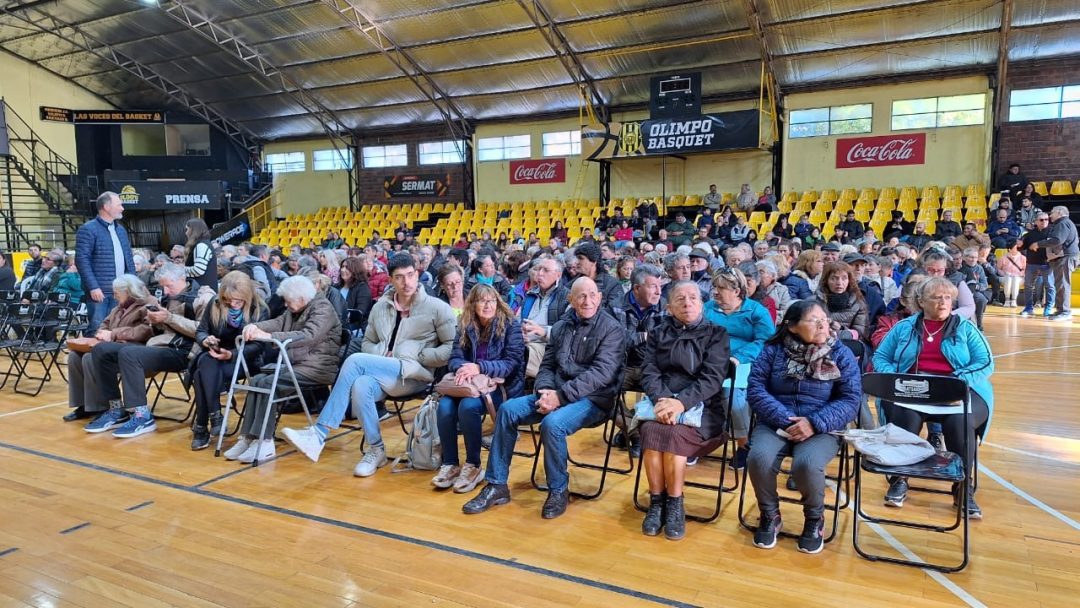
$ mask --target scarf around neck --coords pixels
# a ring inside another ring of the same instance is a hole
[[[784,337],[783,342],[784,351],[788,358],[786,374],[789,378],[800,379],[810,378],[822,381],[829,381],[839,379],[841,375],[839,368],[830,356],[832,349],[836,342],[835,338],[830,338],[825,344],[819,345],[805,343],[789,334]]]

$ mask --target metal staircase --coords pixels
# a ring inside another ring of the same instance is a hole
[[[26,122],[7,103],[0,100],[0,109],[5,113],[9,146],[9,154],[0,156],[0,243],[8,250],[24,249],[30,242],[37,242],[44,248],[61,247],[69,250],[74,247],[75,233],[88,215],[88,192],[79,198],[64,184],[76,182],[77,168],[50,148]]]

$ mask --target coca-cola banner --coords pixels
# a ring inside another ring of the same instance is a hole
[[[413,175],[401,175],[385,176],[384,181],[384,197],[388,199],[404,197],[445,197],[449,194],[450,174],[415,174]]]
[[[911,134],[837,139],[836,145],[836,168],[851,168],[925,164],[926,133],[909,133]]]
[[[527,184],[561,183],[566,182],[566,158],[556,158],[555,159],[510,161],[510,184],[514,185]]]

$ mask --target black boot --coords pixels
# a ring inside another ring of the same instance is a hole
[[[211,434],[205,426],[197,425],[193,427],[193,438],[191,444],[191,450],[196,451],[209,447]]]
[[[677,540],[682,539],[685,534],[685,514],[683,496],[673,497],[668,496],[666,500],[666,506],[664,518],[664,529],[665,537],[670,540]]]
[[[648,536],[657,536],[663,528],[666,502],[667,498],[666,494],[662,493],[657,495],[650,494],[650,504],[642,524],[642,533]]]

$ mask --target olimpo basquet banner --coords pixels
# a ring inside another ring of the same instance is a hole
[[[510,184],[515,185],[528,184],[561,183],[566,182],[566,158],[555,158],[555,159],[510,161]]]
[[[926,133],[910,133],[912,134],[851,138],[841,138],[836,141],[836,168],[851,168],[925,164]]]
[[[759,139],[759,113],[756,109],[703,115],[691,118],[675,118],[653,119],[636,122],[611,122],[601,128],[583,127],[581,135],[582,155],[588,160],[598,160],[614,158],[651,155],[678,154],[752,148],[757,148]]]

